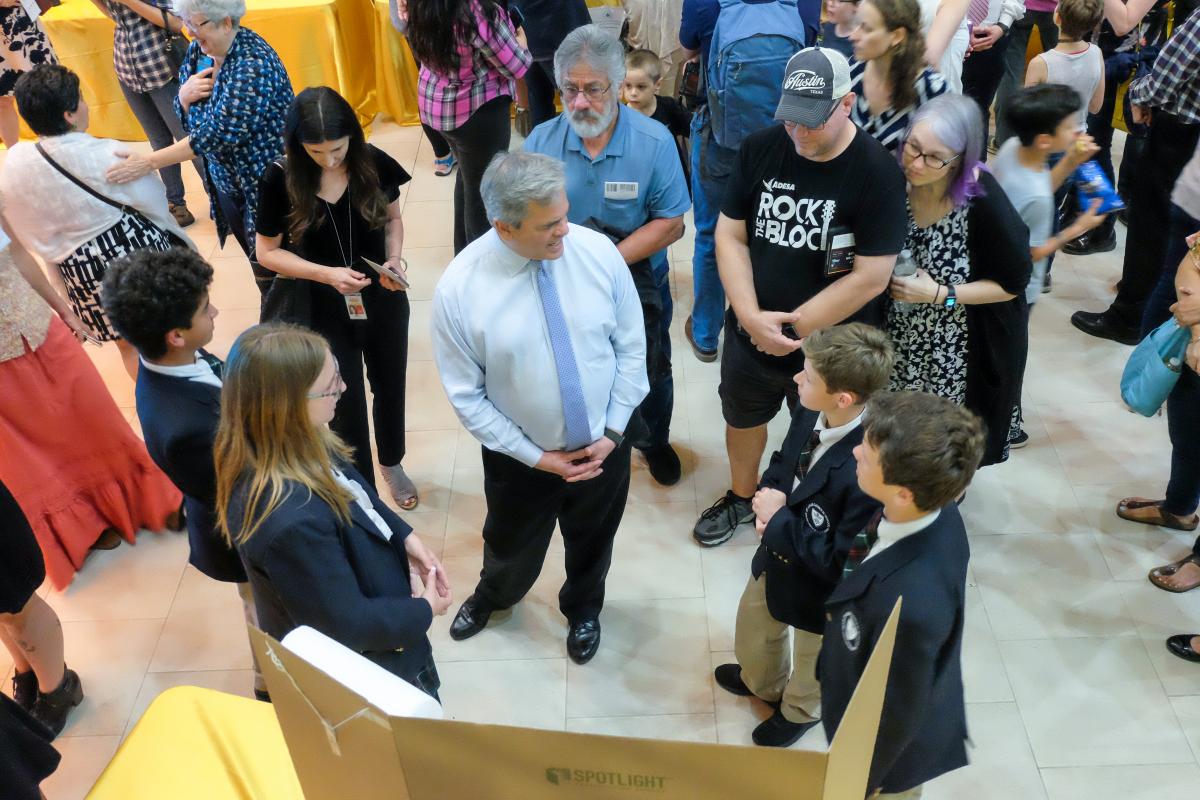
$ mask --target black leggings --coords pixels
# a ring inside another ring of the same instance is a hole
[[[454,202],[454,253],[459,253],[466,245],[486,232],[490,226],[480,193],[480,185],[483,174],[495,154],[508,150],[511,136],[510,110],[512,99],[507,96],[500,96],[485,103],[459,128],[441,132],[448,143],[459,165],[455,181]]]
[[[528,91],[531,117],[534,127],[553,118],[558,114],[555,104],[556,83],[554,77],[553,64],[551,59],[535,61],[525,75],[525,79]]]
[[[422,123],[422,127],[425,134],[437,159],[444,159],[451,151],[449,145],[440,132],[427,124]]]

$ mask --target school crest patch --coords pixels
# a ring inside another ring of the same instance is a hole
[[[846,610],[842,616],[841,623],[841,629],[844,643],[849,651],[856,652],[861,643],[861,628],[858,620],[855,614],[852,610]]]
[[[829,531],[830,523],[828,515],[817,503],[813,502],[808,504],[805,508],[804,513],[805,521],[810,528],[819,533],[825,533]]]

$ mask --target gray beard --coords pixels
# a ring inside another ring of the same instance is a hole
[[[612,123],[617,113],[617,104],[615,102],[601,114],[596,114],[590,110],[581,112],[570,112],[568,119],[570,125],[576,134],[582,139],[589,139],[597,137],[604,133]]]

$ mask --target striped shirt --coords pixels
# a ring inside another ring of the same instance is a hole
[[[468,40],[457,42],[458,68],[451,74],[436,73],[424,65],[420,65],[418,85],[418,108],[421,121],[438,130],[454,130],[465,124],[475,111],[490,100],[503,96],[515,96],[515,80],[523,77],[532,62],[529,52],[519,44],[506,13],[500,8],[496,14],[496,26],[490,24],[480,2],[473,0],[471,7],[477,27]]]
[[[1194,11],[1182,25],[1178,26],[1157,57],[1150,73],[1135,81],[1130,87],[1128,94],[1131,103],[1164,111],[1178,116],[1183,123],[1200,124],[1200,10]]]
[[[941,74],[928,67],[924,68],[915,81],[916,99],[913,104],[899,111],[890,107],[878,115],[872,115],[863,85],[867,62],[851,59],[851,90],[856,96],[850,117],[859,128],[877,140],[890,152],[894,153],[900,144],[909,125],[912,114],[925,102],[948,91],[946,82]]]
[[[169,32],[145,19],[131,9],[115,0],[104,0],[104,5],[115,24],[113,58],[115,71],[120,82],[134,92],[145,93],[164,86],[177,76],[167,56],[166,49]],[[147,0],[148,4],[170,10],[170,0]]]

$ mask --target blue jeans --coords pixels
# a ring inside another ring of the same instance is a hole
[[[693,258],[693,280],[694,298],[692,314],[692,333],[697,346],[706,350],[716,350],[724,322],[725,308],[725,294],[720,280],[715,257],[714,231],[722,203],[724,183],[728,178],[735,151],[722,147],[712,140],[706,111],[694,114],[691,132],[691,173],[694,219],[696,231]]]
[[[173,106],[173,101],[179,90],[179,83],[174,79],[163,86],[148,92],[137,92],[121,83],[121,88],[126,100],[154,150],[160,150],[187,136]],[[185,194],[180,165],[175,164],[160,169],[160,175],[166,188],[167,198],[170,204],[184,204]],[[197,171],[203,176],[201,164],[196,163]]]
[[[663,356],[667,359],[668,366],[663,376],[652,382],[648,394],[639,407],[640,414],[645,425],[645,439],[633,442],[638,449],[645,450],[667,445],[669,441],[669,430],[672,417],[674,396],[673,377],[669,365],[671,354],[671,344],[669,332],[673,313],[673,301],[671,295],[669,281],[669,266],[663,266],[660,270],[656,270],[654,276],[662,298],[663,310],[660,325]]]

